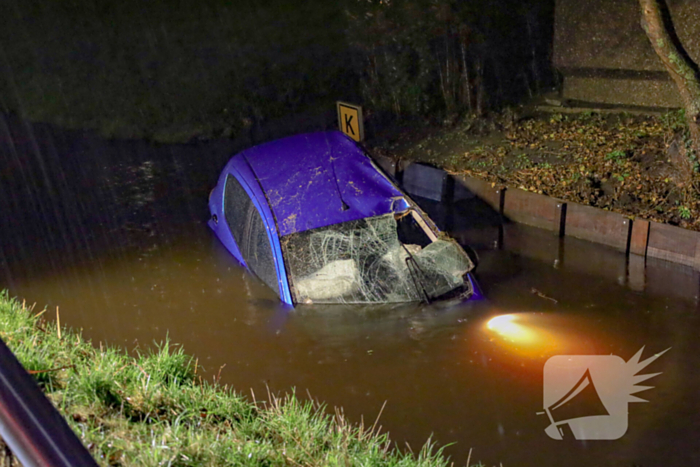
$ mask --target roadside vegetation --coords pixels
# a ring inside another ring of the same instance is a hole
[[[122,350],[101,345],[95,347],[78,333],[64,328],[59,330],[54,322],[42,319],[47,315],[9,297],[6,291],[0,293],[0,336],[35,379],[100,464],[113,466],[160,465],[186,466],[227,465],[271,466],[323,466],[346,465],[380,466],[447,466],[450,461],[429,440],[418,453],[401,453],[375,423],[371,427],[349,423],[338,408],[332,414],[321,404],[298,399],[294,393],[278,397],[270,394],[268,402],[250,401],[227,387],[205,381],[199,373],[196,361],[171,343],[165,342],[152,351],[138,352],[132,357]]]
[[[72,129],[92,129],[107,137],[146,139],[159,142],[186,142],[193,139],[244,136],[270,121],[283,116],[298,117],[332,109],[338,93],[352,88],[355,77],[346,74],[349,57],[344,42],[344,22],[340,8],[332,2],[304,1],[291,3],[279,0],[258,3],[209,0],[175,6],[170,2],[142,2],[134,0],[115,2],[27,0],[5,4],[0,13],[0,110],[17,113],[34,122],[45,122]]]
[[[0,12],[0,111],[14,112],[34,122],[46,122],[73,129],[93,129],[110,138],[140,138],[160,142],[186,142],[194,139],[247,137],[256,142],[267,138],[273,128],[284,126],[287,132],[322,128],[323,122],[335,126],[335,101],[340,100],[363,104],[369,125],[381,125],[388,120],[407,117],[436,118],[483,112],[553,84],[547,56],[552,9],[535,0],[478,0],[460,3],[449,0],[413,0],[400,2],[343,0],[334,3],[321,0],[248,2],[209,0],[175,6],[170,2],[142,2],[131,0],[117,2],[25,0],[8,3]]]
[[[373,150],[388,156],[425,162],[444,168],[453,173],[477,177],[498,185],[525,190],[621,213],[631,217],[638,217],[700,231],[700,177],[697,160],[690,158],[691,172],[686,171],[690,142],[682,110],[659,115],[637,115],[588,111],[577,114],[545,113],[522,116],[513,110],[507,110],[491,118],[466,120],[453,126],[411,129],[394,134],[377,142]]]

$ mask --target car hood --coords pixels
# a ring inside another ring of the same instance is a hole
[[[259,182],[266,196],[277,223],[280,236],[340,223],[402,210],[408,207],[403,195],[375,166],[356,144],[340,132],[332,131],[293,136],[251,148],[237,156],[245,158]]]

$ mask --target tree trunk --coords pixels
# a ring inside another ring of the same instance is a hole
[[[689,128],[693,153],[697,157],[700,153],[700,81],[694,65],[685,55],[680,52],[664,23],[661,6],[662,0],[639,0],[642,15],[641,24],[655,51],[678,88],[685,111],[686,120]],[[688,157],[686,163],[688,172],[686,176],[690,178],[692,171],[692,165]]]

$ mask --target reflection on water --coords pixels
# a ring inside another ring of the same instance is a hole
[[[547,350],[553,345],[552,338],[547,332],[542,329],[538,330],[531,325],[525,323],[527,316],[523,315],[506,314],[497,316],[491,319],[487,323],[486,328],[501,337],[504,342],[514,344],[514,350],[520,353],[521,349],[533,349],[536,351]]]
[[[517,312],[518,313],[501,314],[489,319],[482,329],[485,334],[491,337],[490,341],[496,344],[505,353],[511,355],[519,360],[548,358],[553,355],[589,353],[596,351],[592,346],[588,336],[596,334],[594,329],[589,330],[592,334],[582,332],[587,324],[585,320],[553,313]]]
[[[616,252],[568,238],[564,244],[546,232],[509,226],[503,231],[460,226],[461,216],[452,220],[462,240],[477,245],[481,259],[477,275],[488,299],[456,307],[410,305],[361,308],[346,306],[302,306],[292,310],[279,304],[274,293],[242,270],[205,227],[207,191],[213,186],[220,167],[210,161],[200,167],[191,152],[155,149],[122,172],[124,179],[110,189],[116,175],[97,180],[93,191],[82,186],[76,168],[61,171],[75,206],[104,206],[119,222],[97,211],[53,210],[64,227],[76,220],[79,230],[57,230],[59,238],[43,240],[35,249],[36,235],[27,235],[41,218],[22,214],[23,200],[3,203],[13,216],[28,223],[3,221],[0,285],[30,302],[60,307],[62,323],[84,330],[86,337],[134,349],[168,337],[197,357],[212,377],[221,371],[222,382],[259,395],[295,389],[300,396],[307,393],[331,406],[342,406],[351,420],[374,420],[386,400],[380,423],[401,448],[407,442],[415,449],[432,435],[439,444],[456,443],[445,450],[460,466],[473,447],[472,463],[480,459],[487,465],[529,465],[693,465],[700,461],[700,416],[697,339],[700,329],[697,306],[698,275],[692,270],[650,263],[641,273]],[[628,361],[643,345],[650,354],[673,348],[648,369],[659,373],[645,397],[649,404],[633,404],[629,411],[629,430],[621,440],[606,442],[555,441],[544,432],[550,422],[543,415],[543,365],[553,355],[617,355]],[[58,246],[70,242],[70,256]],[[129,176],[141,181],[129,186]],[[534,288],[553,301],[531,292]]]

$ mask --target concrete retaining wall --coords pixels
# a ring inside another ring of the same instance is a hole
[[[389,174],[394,177],[409,195],[447,203],[477,197],[506,220],[545,229],[558,236],[570,236],[610,246],[629,255],[629,266],[632,271],[643,270],[646,258],[650,257],[681,264],[700,270],[700,232],[690,231],[677,227],[645,220],[632,220],[620,214],[592,207],[569,202],[517,189],[506,189],[479,179],[462,176],[453,176],[440,169],[421,164],[404,161],[397,163],[386,157],[375,157],[376,162]],[[642,272],[639,278],[640,286],[644,284],[645,280]]]
[[[560,200],[542,195],[517,189],[507,189],[505,193],[502,213],[509,219],[515,222],[526,224],[552,231],[559,235],[563,235],[564,221],[566,214],[566,204]]]
[[[562,98],[603,104],[666,107],[680,107],[681,101],[675,86],[640,25],[641,13],[638,0],[556,0],[553,55],[553,63],[563,77]],[[666,1],[676,34],[689,56],[697,63],[700,58],[700,3],[696,0],[674,0]]]
[[[445,190],[445,186],[448,175],[445,171],[433,167],[416,164],[411,164],[403,170],[402,184],[403,189],[410,193],[420,193],[420,196],[435,201],[443,201]]]
[[[611,246],[619,250],[627,252],[629,239],[630,225],[631,221],[627,218],[619,214],[588,206],[572,203],[568,203],[566,217],[565,234],[586,240]]]
[[[669,261],[683,264],[700,269],[700,232],[690,231],[677,227],[669,225],[656,223],[650,223],[648,239],[647,255]]]
[[[493,185],[483,180],[459,175],[453,177],[455,194],[462,193],[461,197],[455,196],[453,200],[465,199],[471,196],[475,196],[481,199],[495,211],[501,213],[503,210],[504,190]],[[417,192],[416,196],[421,196]]]

